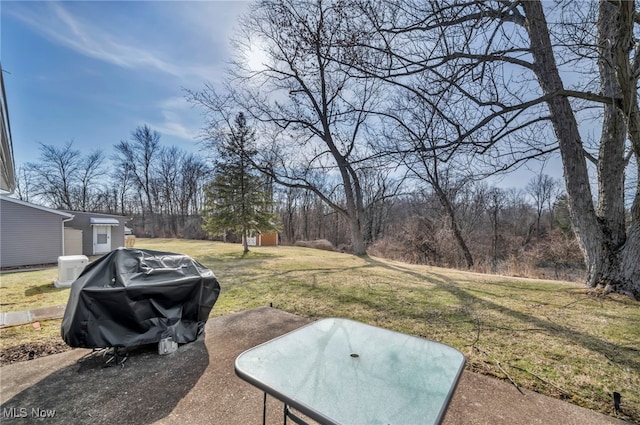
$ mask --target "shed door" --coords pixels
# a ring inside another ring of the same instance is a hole
[[[107,253],[111,251],[111,226],[105,226],[93,225],[93,254],[102,254]]]

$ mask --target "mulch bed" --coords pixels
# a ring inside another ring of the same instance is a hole
[[[2,366],[14,363],[32,360],[39,357],[42,357],[67,351],[73,349],[61,340],[56,342],[55,340],[39,343],[30,343],[6,348],[0,351],[0,366]]]

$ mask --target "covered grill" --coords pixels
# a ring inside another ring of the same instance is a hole
[[[186,255],[173,253],[140,249],[120,248],[89,264],[72,285],[69,299],[64,315],[61,332],[63,340],[71,347],[98,348],[115,347],[129,347],[153,343],[169,338],[178,343],[193,342],[203,330],[209,314],[219,295],[220,286],[212,271]]]

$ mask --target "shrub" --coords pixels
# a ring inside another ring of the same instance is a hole
[[[299,240],[295,242],[295,246],[305,247],[323,250],[332,251],[336,251],[331,243],[331,242],[325,239],[319,239],[311,241],[305,241]]]

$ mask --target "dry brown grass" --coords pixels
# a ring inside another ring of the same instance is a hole
[[[622,394],[623,417],[631,421],[640,422],[640,309],[637,301],[613,294],[604,296],[574,283],[506,277],[409,264],[372,257],[361,257],[335,252],[286,246],[254,248],[244,256],[240,245],[195,241],[138,239],[137,247],[182,252],[195,258],[213,270],[222,285],[221,295],[212,312],[213,317],[269,304],[286,311],[310,318],[331,317],[346,317],[443,342],[459,349],[466,355],[468,369],[505,379],[509,377],[520,386],[608,414],[613,414],[611,392],[616,391]],[[5,347],[20,340],[20,334],[7,338],[4,330],[0,336]]]

